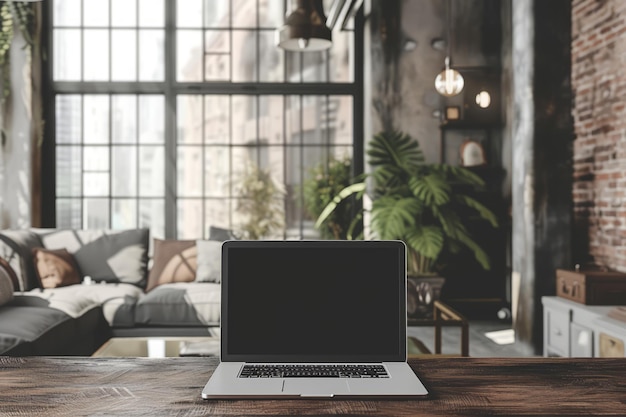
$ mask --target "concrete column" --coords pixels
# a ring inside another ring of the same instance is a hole
[[[542,348],[542,315],[541,296],[555,294],[555,268],[570,266],[571,261],[572,177],[572,156],[573,124],[571,116],[572,101],[570,76],[571,58],[571,0],[514,0],[512,4],[513,46],[513,116],[509,126],[512,131],[513,154],[512,197],[513,223],[513,315],[517,341],[531,353],[541,354]]]

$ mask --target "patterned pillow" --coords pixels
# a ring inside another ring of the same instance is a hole
[[[36,248],[32,249],[35,268],[42,289],[53,288],[77,284],[81,283],[81,277],[73,257],[66,249],[50,250],[42,248]]]
[[[154,248],[153,265],[150,271],[146,291],[147,292],[162,284],[176,282],[192,282],[195,278],[197,267],[197,249],[195,240],[166,240],[154,239]]]
[[[84,276],[89,276],[95,281],[118,282],[133,284],[143,288],[146,283],[148,256],[149,229],[137,229],[120,231],[104,230],[50,230],[38,229],[44,247],[48,249],[66,249],[73,255],[80,270]]]

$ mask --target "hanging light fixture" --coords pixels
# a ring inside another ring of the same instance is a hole
[[[447,5],[447,54],[445,58],[445,68],[442,72],[438,74],[435,80],[435,88],[442,96],[451,97],[457,95],[463,90],[464,84],[464,80],[461,74],[457,71],[451,68],[450,69],[451,53],[451,2],[448,0]]]
[[[277,45],[285,50],[302,52],[311,51],[319,51],[328,49],[332,44],[332,38],[331,31],[326,25],[326,17],[323,10],[322,0],[297,0],[297,8],[285,19],[285,25],[277,30]]]

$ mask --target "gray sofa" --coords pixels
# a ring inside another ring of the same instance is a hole
[[[150,239],[148,229],[116,231],[92,230],[26,229],[0,231],[0,258],[5,260],[3,273],[12,275],[14,293],[0,308],[0,355],[89,355],[110,337],[163,336],[198,336],[215,334],[220,318],[220,241],[181,241]]]

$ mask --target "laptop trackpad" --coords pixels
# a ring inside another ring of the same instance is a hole
[[[283,393],[296,395],[309,396],[328,396],[346,394],[350,392],[348,385],[346,380],[340,379],[318,378],[320,379],[284,379]]]

